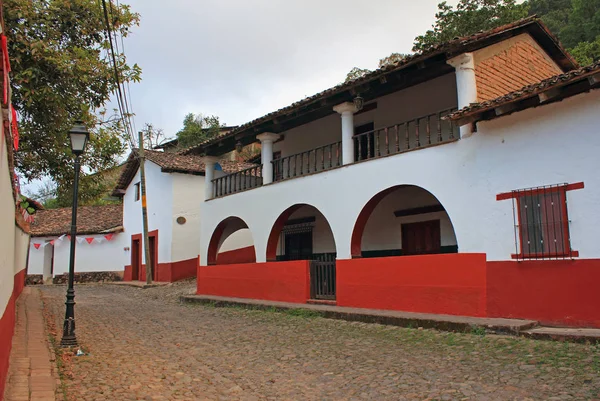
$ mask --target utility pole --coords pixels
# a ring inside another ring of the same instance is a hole
[[[139,131],[139,146],[140,176],[141,198],[142,209],[143,231],[143,237],[145,253],[146,269],[146,284],[152,284],[152,276],[153,270],[151,254],[149,246],[148,225],[145,178],[145,160],[143,136],[143,132]]]

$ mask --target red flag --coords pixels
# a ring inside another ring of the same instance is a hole
[[[41,244],[39,243],[35,243],[33,244],[35,248],[35,249],[39,249]]]
[[[10,60],[9,62],[7,43],[7,38],[6,36],[2,34],[1,37],[1,42],[2,50],[4,57],[4,67],[8,73],[11,71]]]
[[[71,240],[71,236],[69,235],[67,235],[68,240],[70,241]]]
[[[49,242],[51,243],[49,244],[54,245],[55,241],[56,240],[53,240]]]
[[[15,109],[11,105],[12,115],[12,132],[15,150],[18,150],[19,144],[19,134],[18,129],[17,114]]]
[[[112,239],[113,235],[112,233],[110,234],[108,234],[103,237],[108,241],[110,241]]]
[[[94,238],[93,237],[89,237],[84,239],[86,240],[88,244],[91,244],[93,242]]]

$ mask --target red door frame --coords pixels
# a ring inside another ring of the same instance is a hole
[[[142,261],[141,252],[141,234],[136,235],[132,235],[131,242],[131,280],[135,281],[139,280]]]
[[[144,251],[142,234],[135,234],[131,236],[132,242],[131,250],[133,246],[134,241],[139,241],[139,250],[140,250],[138,259],[139,263],[139,269],[137,275],[137,279],[141,280],[143,275],[145,278],[145,264],[142,263],[143,259]],[[153,230],[148,233],[149,239],[152,238],[154,242],[153,256],[154,260],[153,273],[153,280],[157,280],[158,274],[158,230]],[[135,275],[133,271],[134,268],[132,260],[132,280],[134,280]],[[133,256],[133,250],[132,252],[132,258]]]

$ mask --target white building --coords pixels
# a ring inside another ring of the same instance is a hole
[[[600,123],[600,92],[582,93],[598,86],[598,65],[591,70],[577,70],[577,65],[538,19],[530,18],[496,29],[446,43],[305,99],[243,125],[186,153],[206,154],[206,177],[211,179],[201,211],[198,294],[299,302],[325,302],[345,306],[463,315],[530,318],[553,324],[600,326],[600,296],[596,290],[600,277],[600,248],[597,244],[600,216],[595,206],[600,202],[600,182],[597,177],[600,136],[596,131]],[[262,143],[262,166],[258,169],[216,177],[211,169],[216,157],[255,140]],[[241,229],[250,230],[254,245],[256,263],[220,266],[217,257],[226,238]],[[475,122],[569,97],[563,101],[480,124]],[[554,78],[556,85],[540,86],[540,81],[570,71],[566,78]],[[532,84],[537,88],[521,99],[522,87]],[[461,127],[451,124],[450,118],[459,120]]]
[[[157,281],[174,281],[195,276],[197,272],[200,238],[200,209],[204,195],[204,164],[200,156],[185,156],[170,152],[146,151],[145,171],[146,175],[146,194],[148,215],[149,245],[153,266],[153,279]],[[123,264],[125,268],[125,280],[145,280],[145,255],[142,238],[142,223],[141,192],[139,170],[139,159],[136,152],[131,152],[113,195],[123,197],[123,222],[127,252]],[[242,232],[229,240],[222,250],[229,259],[248,261],[248,249],[243,249],[253,244]],[[217,175],[232,172],[248,166],[247,164],[228,161],[222,161],[220,167],[221,171]],[[252,251],[249,258],[253,258]]]
[[[93,273],[88,275],[87,280],[108,279],[112,275],[122,277],[124,268],[127,258],[127,250],[128,242],[123,231],[123,214],[121,204],[114,205],[88,206],[78,206],[75,269],[76,279],[80,281],[82,273]],[[28,268],[28,275],[42,275],[44,282],[52,282],[52,278],[66,274],[69,272],[71,208],[60,208],[38,211],[34,222],[31,226],[31,235]]]

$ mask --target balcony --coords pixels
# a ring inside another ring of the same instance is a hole
[[[362,162],[417,150],[452,142],[459,140],[459,129],[443,118],[457,109],[451,108],[434,113],[355,135],[352,137],[354,151],[353,162]],[[278,182],[335,169],[342,166],[342,142],[338,141],[316,148],[290,155],[271,161],[272,165],[273,182]],[[213,179],[213,199],[255,188],[263,185],[263,164]]]

